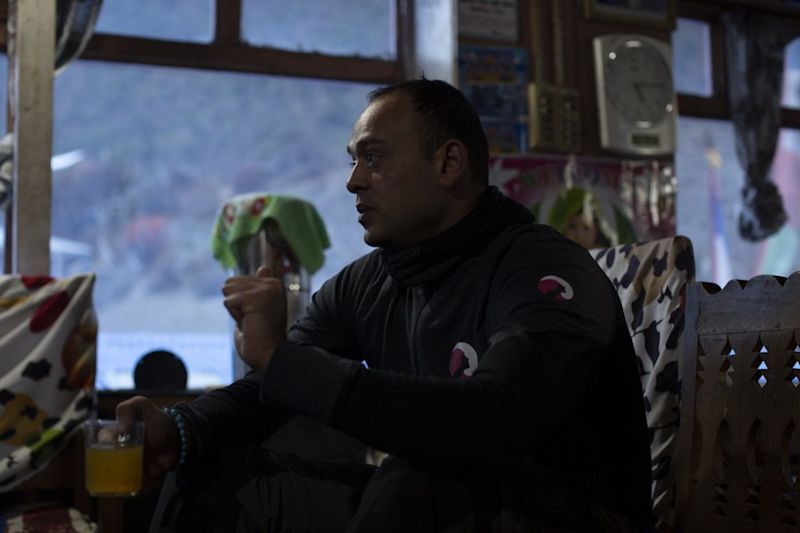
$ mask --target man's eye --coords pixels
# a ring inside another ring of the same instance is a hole
[[[364,152],[363,156],[355,157],[351,157],[350,166],[355,167],[358,163],[360,158],[368,167],[373,167],[377,164],[379,157],[378,155],[372,152]]]

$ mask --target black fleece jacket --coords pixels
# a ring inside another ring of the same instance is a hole
[[[419,463],[456,468],[515,468],[538,464],[561,475],[588,502],[626,515],[640,528],[650,517],[649,448],[641,389],[635,357],[619,301],[608,279],[585,250],[546,226],[535,224],[530,213],[491,186],[473,212],[446,232],[410,248],[374,250],[346,267],[315,294],[304,317],[295,323],[264,374],[253,373],[224,389],[208,393],[181,410],[191,426],[194,456],[211,454],[229,439],[265,438],[292,414],[304,414],[351,435],[368,445]]]

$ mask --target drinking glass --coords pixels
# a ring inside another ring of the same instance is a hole
[[[140,491],[142,484],[143,445],[144,437],[144,424],[141,420],[123,424],[114,420],[92,419],[84,423],[85,460],[86,488],[93,497],[107,497],[134,496]]]

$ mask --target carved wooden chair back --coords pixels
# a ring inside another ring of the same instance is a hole
[[[787,278],[760,275],[746,282],[732,280],[723,290],[712,284],[693,283],[688,286],[685,360],[681,366],[682,393],[678,464],[679,481],[676,499],[676,512],[679,532],[800,532],[800,340],[800,271]]]

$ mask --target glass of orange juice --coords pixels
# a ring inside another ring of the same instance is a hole
[[[134,496],[140,491],[142,484],[143,446],[144,436],[144,423],[140,421],[122,424],[114,420],[93,419],[84,423],[85,463],[86,488],[91,495],[97,497],[114,496],[112,497]]]

